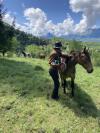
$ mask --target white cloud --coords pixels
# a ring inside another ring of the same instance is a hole
[[[27,26],[18,24],[17,22],[15,28],[25,32],[28,33],[29,33],[29,28]]]
[[[82,13],[82,17],[79,23],[75,24],[75,22],[70,15],[71,14],[67,14],[67,17],[60,23],[54,24],[52,20],[48,20],[46,13],[42,10],[38,8],[28,8],[24,10],[24,16],[27,22],[22,25],[21,25],[16,22],[16,28],[20,28],[19,29],[28,33],[30,33],[36,36],[43,36],[48,34],[46,33],[50,33],[54,35],[55,36],[65,36],[71,34],[85,34],[89,28],[93,28],[96,27],[95,22],[96,24],[96,20],[98,20],[100,16],[100,0],[69,0],[70,6],[73,12],[77,13],[80,12]],[[12,23],[13,19],[13,18],[10,13],[7,13],[4,18],[4,21],[10,24]],[[23,2],[23,6],[25,6],[24,4]]]
[[[87,31],[88,27],[87,22],[87,17],[83,15],[83,16],[79,23],[75,25],[74,33],[83,34]]]
[[[12,25],[12,24],[14,17],[11,16],[10,12],[8,13],[6,13],[3,18],[3,20],[4,22],[10,24],[8,25]]]
[[[5,0],[0,0],[0,5],[3,1]]]
[[[26,25],[29,26],[30,30],[30,34],[31,32],[32,34],[37,36],[46,35],[47,33],[46,24],[47,20],[47,16],[46,15],[41,9],[38,8],[34,9],[36,8],[29,8],[24,11],[24,15],[27,21]]]
[[[70,6],[73,12],[77,13],[80,12],[82,13],[82,18],[79,23],[75,24],[75,21],[71,18],[72,17],[68,14],[66,19],[63,22],[55,24],[50,20],[47,19],[47,15],[41,9],[37,8],[38,9],[32,8],[26,9],[24,13],[25,16],[28,21],[28,26],[30,23],[30,28],[32,32],[33,35],[41,36],[42,35],[47,35],[45,34],[50,33],[56,36],[62,36],[72,34],[84,34],[88,32],[86,31],[90,28],[94,27],[95,24],[97,19],[100,17],[100,0],[69,0]]]
[[[27,25],[28,26],[30,27],[30,33],[32,33],[34,35],[38,36],[47,35],[45,34],[50,33],[56,36],[68,35],[68,34],[73,32],[74,20],[73,22],[72,18],[68,15],[66,19],[61,23],[54,24],[52,21],[47,19],[47,17],[46,13],[41,10],[42,9],[36,8],[37,9],[33,8],[29,8],[25,10],[24,13],[24,17],[25,15],[27,22],[28,20]]]
[[[50,31],[53,35],[57,36],[61,36],[64,35],[62,36],[70,34],[73,32],[74,24],[74,22],[71,17],[66,18],[62,23],[60,23],[56,24],[56,25],[51,22],[53,21],[48,21],[47,24],[47,29],[49,29],[49,33]]]
[[[12,25],[14,19],[14,15],[13,17],[10,12],[9,12],[5,14],[3,18],[3,20],[4,22],[10,24],[8,25]],[[29,33],[29,27],[24,24],[23,25],[19,24],[16,20],[15,25],[16,30],[17,29],[21,29],[19,30]]]
[[[98,20],[100,17],[100,0],[70,0],[70,6],[73,12],[79,13],[77,12],[82,12],[82,18],[78,24],[76,24],[75,32],[82,33],[86,32],[87,29],[93,27],[95,24],[97,19]]]

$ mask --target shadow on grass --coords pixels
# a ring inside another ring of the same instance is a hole
[[[76,84],[75,85],[75,95],[72,99],[70,96],[62,97],[60,101],[60,103],[64,106],[62,107],[66,107],[66,106],[73,110],[76,115],[80,117],[86,117],[90,116],[95,118],[98,117],[100,117],[100,116],[98,116],[99,112],[100,112],[97,108],[91,97],[84,91]]]
[[[0,90],[0,95],[5,96],[9,93],[17,95],[24,98],[28,98],[32,96],[37,97],[39,97],[44,96],[44,92],[45,94],[47,89],[48,83],[48,79],[44,77],[45,75],[45,71],[43,67],[38,65],[38,64],[32,66],[31,64],[24,62],[19,62],[14,60],[10,60],[5,58],[2,59],[1,57],[0,62],[0,85],[3,86]],[[6,84],[6,88],[5,86]]]

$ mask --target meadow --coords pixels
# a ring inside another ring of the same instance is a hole
[[[53,88],[53,83],[48,73],[49,66],[47,60],[34,59],[30,58],[0,58],[0,133],[100,133],[100,67],[94,67],[94,71],[92,74],[88,74],[81,66],[77,65],[77,70],[75,82],[75,96],[76,97],[72,98],[68,95],[64,95],[61,86],[59,92],[60,98],[58,101],[52,100],[50,96]],[[70,93],[70,86],[67,92]]]

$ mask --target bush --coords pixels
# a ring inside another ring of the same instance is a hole
[[[26,45],[25,51],[31,54],[33,58],[41,58],[41,55],[47,57],[50,53],[52,48],[51,45],[43,46],[32,45],[28,45],[27,47]]]
[[[13,54],[15,53],[11,52],[7,52],[7,57],[13,57]]]
[[[25,50],[27,52],[31,54],[33,58],[38,58],[40,54],[41,50],[40,46],[32,45],[28,45]]]

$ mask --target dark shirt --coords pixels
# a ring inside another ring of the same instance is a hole
[[[50,54],[49,61],[50,66],[56,68],[54,67],[58,68],[60,66],[61,62],[61,58],[67,58],[69,56],[61,53],[62,52],[57,52],[56,50],[52,50],[54,51]]]

